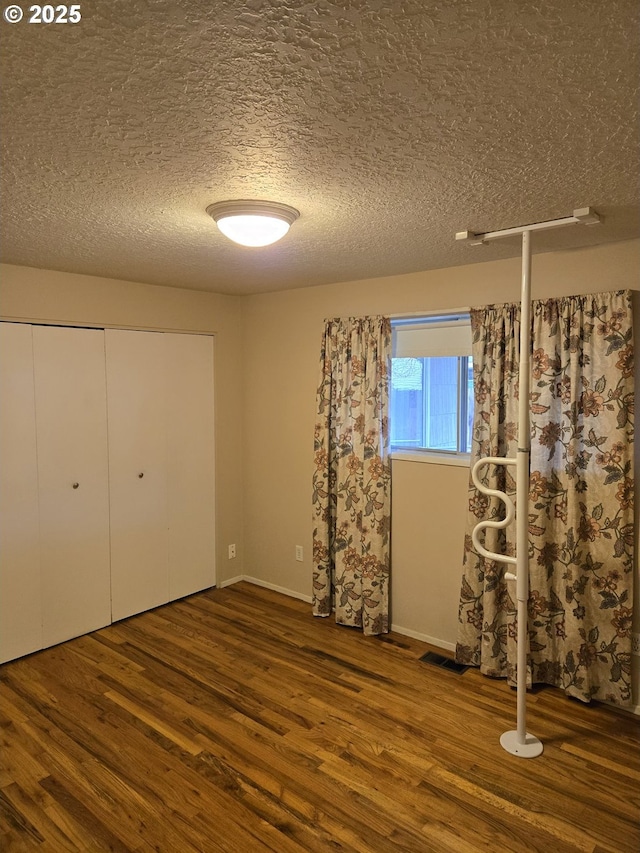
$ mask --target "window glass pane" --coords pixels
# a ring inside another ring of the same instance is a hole
[[[431,357],[423,359],[425,367],[425,381],[424,386],[427,426],[425,447],[441,450],[457,451],[458,397],[458,357]]]
[[[392,445],[408,447],[421,447],[423,441],[424,419],[423,359],[411,358],[392,358],[391,387],[391,441]]]
[[[470,454],[472,441],[474,400],[470,318],[467,313],[433,316],[398,318],[392,322],[394,355],[391,366],[390,411],[391,446],[395,449],[416,449],[457,454]]]
[[[467,418],[466,441],[466,446],[460,449],[464,452],[471,452],[472,437],[473,431],[474,407],[473,361],[472,356],[467,358],[467,380],[466,384],[467,404]]]

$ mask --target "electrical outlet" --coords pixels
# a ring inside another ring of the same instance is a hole
[[[640,633],[634,632],[632,634],[632,654],[640,656]]]
[[[232,559],[236,558],[236,545],[231,543],[228,547],[228,559]]]
[[[303,560],[303,546],[299,545],[296,545],[295,550],[295,555],[296,561],[298,561],[302,562]]]

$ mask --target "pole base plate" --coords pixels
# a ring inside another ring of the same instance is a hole
[[[502,734],[500,738],[500,742],[503,748],[508,752],[519,757],[528,758],[533,758],[539,756],[543,751],[543,744],[538,738],[528,733],[525,734],[525,743],[519,743],[518,733],[515,729]]]

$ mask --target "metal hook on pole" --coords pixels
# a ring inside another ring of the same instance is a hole
[[[498,498],[506,505],[506,513],[504,518],[500,520],[485,520],[476,524],[472,531],[472,542],[477,552],[487,559],[516,565],[517,561],[516,557],[497,553],[487,550],[480,540],[479,535],[484,529],[502,529],[508,526],[513,520],[515,516],[515,506],[509,495],[499,490],[486,487],[479,478],[479,469],[490,464],[501,466],[515,466],[517,461],[515,458],[494,457],[485,457],[477,461],[472,467],[471,476],[475,486],[484,495]],[[508,580],[515,580],[515,575],[507,572],[504,577]]]

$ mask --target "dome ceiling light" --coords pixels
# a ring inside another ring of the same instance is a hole
[[[299,211],[290,206],[276,202],[256,200],[234,200],[214,203],[206,208],[206,212],[215,220],[220,231],[231,240],[241,245],[251,247],[260,247],[272,244],[284,237],[291,225],[300,215]]]

